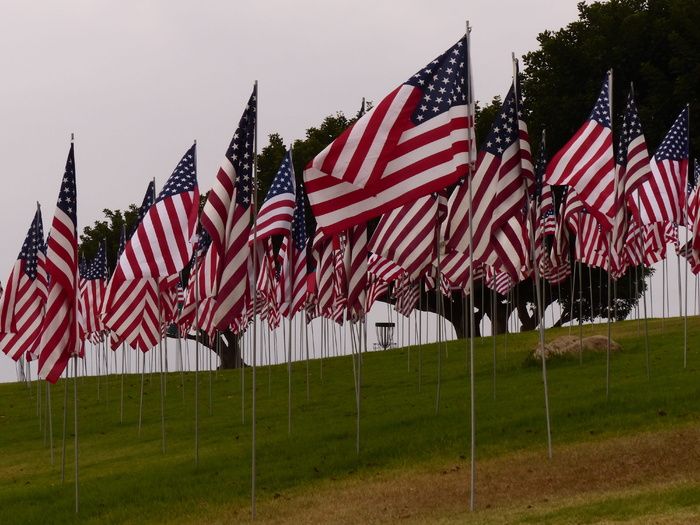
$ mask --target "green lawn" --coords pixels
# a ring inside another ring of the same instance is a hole
[[[437,346],[431,345],[422,348],[422,390],[418,392],[418,350],[411,349],[409,373],[406,348],[364,355],[360,456],[355,453],[355,402],[351,358],[323,359],[323,380],[319,361],[310,362],[310,400],[306,399],[306,364],[297,362],[293,368],[293,428],[290,436],[287,427],[287,366],[272,367],[269,385],[267,368],[257,370],[257,486],[259,502],[271,501],[284,491],[309,489],[326,481],[469,459],[469,390],[465,340],[447,343],[443,364],[439,415],[435,413]],[[141,438],[137,434],[139,376],[127,376],[124,424],[119,423],[119,377],[111,376],[107,402],[103,377],[101,401],[97,401],[95,378],[78,379],[80,454],[80,522],[155,522],[216,520],[220,509],[250,505],[251,424],[251,370],[246,371],[245,424],[241,412],[241,372],[221,371],[213,379],[213,415],[209,415],[209,374],[200,372],[200,436],[199,467],[194,462],[194,374],[185,374],[184,401],[178,373],[168,375],[166,410],[167,452],[161,452],[160,389],[158,375],[147,378]],[[682,320],[667,320],[662,334],[660,320],[650,322],[651,378],[647,378],[644,341],[635,320],[617,324],[612,333],[624,350],[612,356],[610,400],[605,397],[605,353],[585,355],[583,365],[576,359],[549,362],[549,390],[554,449],[576,443],[696,424],[700,416],[700,319],[689,319],[689,366],[684,370]],[[64,384],[60,382],[52,388],[55,465],[51,465],[48,446],[36,414],[36,388],[18,384],[0,385],[0,523],[74,523],[72,403],[69,408],[69,436],[65,484],[61,483],[61,439]],[[493,387],[492,338],[476,341],[477,442],[480,461],[519,451],[540,451],[547,460],[542,377],[540,366],[527,363],[526,356],[536,343],[537,333],[508,335],[507,353],[502,335],[497,340],[497,366],[495,399]],[[645,499],[643,494],[628,494],[553,507],[540,515],[546,522],[595,521]],[[698,491],[682,486],[665,494],[670,509],[684,509]],[[584,334],[606,334],[606,326],[584,327]],[[548,330],[547,337],[568,333],[568,329]]]

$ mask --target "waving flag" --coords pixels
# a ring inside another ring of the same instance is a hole
[[[196,174],[196,145],[193,145],[182,158],[155,201],[141,221],[134,234],[128,242],[115,270],[115,277],[117,281],[151,277],[156,278],[166,277],[177,273],[189,262],[192,252],[191,240],[193,236],[199,208],[199,196]]]
[[[651,166],[652,175],[645,181],[639,189],[639,195],[641,219],[642,224],[650,224],[656,222],[674,222],[678,224],[683,224],[684,208],[686,204],[684,192],[687,181],[689,152],[688,131],[688,107],[686,106],[681,112],[668,132],[652,159]]]
[[[266,239],[273,235],[289,235],[295,207],[295,191],[294,174],[291,156],[291,150],[288,150],[270,187],[256,218],[257,226],[257,237],[258,241]],[[249,243],[253,243],[252,230],[249,239]]]
[[[611,227],[615,213],[614,207],[615,191],[615,168],[610,106],[610,85],[612,73],[608,71],[602,86],[594,108],[584,124],[551,161],[546,172],[545,182],[552,185],[565,185],[573,187],[603,227],[607,229]]]
[[[219,257],[219,265],[217,269],[218,287],[213,322],[216,327],[222,329],[232,324],[243,315],[247,300],[249,281],[247,277],[249,248],[248,243],[252,213],[251,207],[254,175],[253,163],[257,106],[257,87],[255,87],[218,171],[215,183],[209,194],[201,216],[201,224],[211,237],[213,246]]]
[[[516,104],[515,89],[512,85],[486,139],[484,149],[479,152],[476,169],[471,181],[472,188],[466,183],[461,184],[452,195],[450,201],[450,214],[447,227],[450,237],[447,243],[447,253],[455,250],[468,256],[470,235],[474,251],[472,255],[474,263],[496,264],[508,271],[513,279],[518,278],[529,257],[529,238],[526,232],[525,212],[527,204],[525,190],[530,181],[534,179],[529,146],[524,150],[522,143],[527,141],[527,129],[520,115],[520,106]],[[470,223],[470,191],[472,211]]]
[[[43,244],[43,229],[40,209],[37,210],[18,257],[14,265],[7,283],[0,308],[0,319],[2,323],[0,338],[0,348],[15,360],[28,353],[32,354],[38,346],[45,302],[45,298],[41,292],[39,274],[45,270],[39,266],[40,248]]]
[[[81,346],[78,327],[78,259],[76,201],[76,179],[73,143],[71,144],[49,236],[46,260],[47,273],[49,278],[48,296],[45,314],[41,330],[41,349],[39,357],[39,376],[53,383],[57,381],[64,370],[71,355],[81,355]]]
[[[436,256],[438,226],[438,202],[436,196],[428,195],[419,198],[412,202],[403,205],[382,216],[370,240],[369,250],[373,253],[394,262],[408,273],[411,280],[416,280],[434,260]]]
[[[280,308],[280,312],[290,318],[304,307],[308,290],[307,283],[307,249],[308,237],[306,232],[305,205],[303,186],[299,186],[297,193],[291,235],[291,241],[285,237],[280,252],[280,257],[282,261],[280,277],[278,284],[278,293],[277,304]]]
[[[466,36],[393,91],[376,106],[364,115],[312,160],[303,173],[312,210],[321,229],[328,235],[340,232],[423,196],[440,190],[452,184],[467,171],[470,150],[473,146],[472,135],[474,109],[468,81],[469,61]]]
[[[105,245],[103,241],[100,245],[97,253],[95,257],[88,266],[84,275],[85,285],[81,291],[81,307],[85,324],[85,330],[86,334],[91,334],[103,330],[104,326],[100,317],[100,313],[107,286],[108,274]]]

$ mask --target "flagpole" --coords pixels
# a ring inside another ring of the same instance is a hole
[[[549,408],[548,383],[547,376],[545,342],[544,327],[545,323],[539,269],[534,252],[535,248],[534,228],[535,230],[534,218],[531,208],[531,201],[528,194],[526,182],[523,179],[524,192],[526,200],[527,220],[532,222],[532,226],[530,229],[530,255],[534,271],[537,308],[537,313],[539,321],[539,333],[541,353],[542,371],[542,375],[544,390],[545,412],[546,421],[548,458],[552,459],[552,451],[551,428]],[[514,101],[516,109],[516,119],[518,119],[520,111],[519,103],[518,80],[518,62],[513,53],[512,57],[513,61],[513,77]]]
[[[606,401],[609,400],[610,358],[611,334],[611,263],[612,259],[611,252],[612,238],[609,230],[607,234],[608,242],[608,254],[607,277],[608,288],[607,293],[608,297],[607,320],[607,336],[606,359]],[[612,97],[613,89],[613,76],[612,69],[608,71],[608,95],[611,132],[612,134],[613,112],[613,101]],[[615,171],[615,196],[617,201],[618,182],[617,178],[618,174],[617,169]]]
[[[684,369],[687,368],[688,331],[688,267],[687,258],[686,256],[685,273],[685,285],[684,308]],[[684,192],[685,194],[684,219],[685,233],[685,239],[686,253],[688,249],[688,232],[689,228],[688,223],[688,194],[687,189],[688,175],[689,159],[690,155],[688,150],[688,162],[686,163],[685,184]],[[686,108],[688,113],[688,120],[686,130],[687,134],[686,141],[689,148],[689,138],[690,117],[689,104],[686,104]]]
[[[200,300],[200,295],[198,275],[199,263],[199,257],[197,253],[200,239],[198,237],[197,242],[197,248],[194,253],[195,261],[194,276],[190,275],[190,279],[194,278],[195,298],[195,391],[195,458],[195,467],[198,467],[199,461],[199,390],[198,386],[199,376],[199,356],[200,334],[199,306]],[[194,139],[194,148],[193,159],[195,167],[195,174],[197,169],[197,156],[196,147],[197,141]]]
[[[472,126],[468,126],[468,132],[469,139],[467,154],[468,159],[469,235],[469,266],[470,270],[469,281],[469,343],[470,374],[469,378],[470,394],[470,511],[474,511],[475,507],[476,456],[476,430],[475,393],[474,350],[474,286],[473,277],[474,271],[473,248],[473,209],[471,150],[474,139]],[[472,110],[473,93],[472,88],[470,50],[470,25],[468,20],[466,24],[467,62],[467,85],[468,89],[467,104],[467,109],[469,116],[473,117]]]
[[[79,311],[79,277],[78,266],[76,263],[74,274],[73,334],[74,346],[73,350],[74,356],[74,420],[75,476],[75,507],[76,515],[79,511],[79,449],[78,426],[78,403],[77,390],[78,358],[80,354],[80,336],[78,315]],[[74,134],[71,132],[71,153],[73,153],[74,141]],[[73,160],[73,169],[75,175],[75,165]],[[77,250],[75,254],[77,258]]]
[[[252,348],[252,447],[251,470],[251,515],[254,520],[256,516],[256,352],[257,324],[256,320],[257,310],[257,290],[253,291],[253,325]],[[254,84],[255,96],[255,129],[254,138],[253,167],[254,171],[252,176],[253,186],[252,196],[253,218],[253,274],[257,280],[257,190],[257,154],[258,108],[258,81],[256,80]]]

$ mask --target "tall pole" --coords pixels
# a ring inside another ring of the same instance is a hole
[[[251,470],[251,515],[254,520],[256,516],[256,353],[257,324],[255,316],[257,315],[257,293],[253,292],[253,324],[252,347],[252,447]],[[256,80],[254,85],[255,97],[255,124],[253,162],[253,187],[252,196],[253,218],[253,275],[257,277],[257,168],[257,160],[258,100],[259,96],[258,91],[258,81]]]
[[[530,256],[534,272],[535,287],[537,306],[537,315],[539,322],[539,334],[541,351],[542,373],[544,392],[548,458],[552,458],[551,425],[550,421],[548,387],[546,361],[544,328],[545,322],[542,293],[539,269],[534,252],[535,246],[535,239],[534,235],[535,225],[535,217],[531,204],[535,204],[529,197],[526,184],[523,180],[524,193],[527,209],[527,219],[531,221],[532,226],[530,229]],[[519,104],[518,81],[518,62],[513,53],[513,79],[514,95],[516,110],[516,119],[520,111]]]
[[[470,391],[470,511],[474,511],[475,505],[476,459],[476,427],[475,394],[474,349],[474,286],[473,233],[473,217],[472,206],[473,202],[472,185],[472,165],[471,151],[475,138],[473,134],[473,126],[468,126],[468,148],[467,152],[468,162],[469,206],[469,266],[470,270],[469,279],[469,336],[468,340],[470,369],[469,383]],[[467,59],[467,86],[468,90],[467,103],[468,116],[473,117],[472,111],[473,91],[471,72],[470,47],[470,25],[467,20],[466,25]]]
[[[195,252],[195,267],[194,276],[190,275],[190,279],[194,278],[195,296],[195,374],[195,405],[194,409],[195,417],[195,466],[198,467],[199,459],[199,390],[198,386],[199,382],[199,357],[200,335],[199,305],[200,299],[200,295],[198,275],[199,265],[199,256]],[[197,169],[197,155],[195,146],[194,154],[195,173]],[[196,147],[196,139],[194,143]]]
[[[74,446],[75,452],[74,456],[75,462],[74,464],[75,468],[75,509],[76,515],[79,511],[79,451],[78,428],[78,405],[77,388],[78,380],[77,382],[78,366],[78,357],[77,353],[74,357],[74,379],[73,383],[74,397]]]
[[[686,259],[685,270],[685,284],[684,307],[684,369],[688,368],[687,367],[688,332],[688,265]],[[685,182],[685,187],[683,188],[685,197],[684,202],[684,213],[683,213],[685,229],[685,245],[687,251],[688,241],[688,232],[689,228],[688,221],[688,196],[687,191],[688,171],[689,161],[686,165]],[[686,142],[689,146],[689,128],[690,124],[689,105],[685,105],[688,113],[688,126],[685,128],[687,133]]]
[[[606,400],[610,399],[609,398],[610,360],[611,332],[611,266],[611,248],[608,252],[607,279],[608,288],[607,329],[606,365]],[[613,99],[612,101],[613,86],[612,69],[608,73],[608,78],[609,82],[608,89],[611,131],[612,133],[613,109]],[[618,180],[617,179],[618,173],[615,169],[615,196],[617,201]],[[610,232],[608,232],[608,246],[612,246]]]

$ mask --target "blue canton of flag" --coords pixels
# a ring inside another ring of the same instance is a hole
[[[169,197],[185,192],[194,191],[197,185],[195,156],[196,148],[196,144],[193,144],[189,150],[185,154],[180,161],[158,196],[155,202],[159,202]]]
[[[589,116],[589,120],[593,120],[601,125],[611,129],[609,95],[609,82],[610,78],[608,74],[606,74],[598,99]]]
[[[278,195],[288,193],[294,193],[294,187],[292,182],[291,159],[291,150],[288,150],[284,157],[282,162],[264,200],[267,201]]]
[[[81,276],[88,280],[94,280],[99,279],[106,280],[108,276],[107,271],[106,252],[104,242],[101,242],[97,253],[89,265],[86,265],[86,270],[84,274],[81,273]]]
[[[57,206],[62,212],[66,214],[72,223],[73,227],[77,224],[76,203],[77,194],[76,189],[74,150],[73,143],[71,145],[66,163],[65,171],[57,202]]]
[[[617,154],[617,164],[621,166],[626,166],[627,162],[627,151],[629,144],[643,133],[637,108],[631,93],[629,93],[625,114],[622,124],[622,129],[619,146]]]
[[[138,211],[138,223],[140,223],[150,208],[154,204],[155,196],[155,182],[151,181],[148,186],[141,205]]]
[[[453,106],[466,104],[467,100],[466,73],[467,53],[466,36],[408,80],[406,84],[419,88],[423,93],[422,99],[412,114],[412,122],[417,125],[448,110]]]
[[[238,127],[229,146],[226,156],[231,163],[235,171],[236,200],[238,204],[246,207],[250,206],[251,201],[254,175],[253,170],[253,163],[256,114],[257,85],[253,91],[239,123]]]
[[[38,254],[39,250],[43,247],[43,226],[41,220],[41,213],[37,211],[34,218],[21,249],[18,258],[24,261],[24,270],[26,274],[31,280],[35,279],[37,274]]]
[[[305,215],[305,202],[303,185],[300,184],[296,196],[296,203],[292,225],[292,236],[294,244],[297,250],[301,252],[306,248],[308,238],[307,237]]]
[[[515,98],[512,86],[503,103],[485,143],[485,150],[495,156],[501,157],[504,151],[514,143],[519,140],[519,128],[516,113]]]
[[[656,161],[669,160],[681,161],[688,158],[688,107],[686,106],[676,120],[656,152],[655,157]]]

